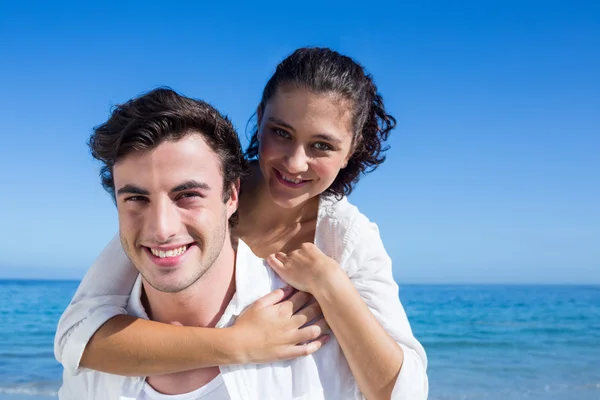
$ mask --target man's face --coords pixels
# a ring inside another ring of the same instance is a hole
[[[233,194],[228,201],[223,202],[223,178],[219,158],[206,143],[201,135],[192,133],[178,141],[167,141],[150,151],[133,152],[114,164],[113,173],[119,220],[121,242],[125,251],[146,282],[161,292],[180,292],[196,282],[211,266],[221,253],[225,243],[229,243],[228,219],[237,208],[237,193]]]

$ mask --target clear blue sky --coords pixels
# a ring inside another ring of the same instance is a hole
[[[351,200],[379,225],[399,283],[509,282],[514,283],[600,283],[600,2],[503,1],[378,2],[262,2],[97,2],[92,6],[79,2],[2,2],[0,6],[0,172],[0,252],[0,278],[79,278],[117,229],[116,211],[109,197],[100,187],[97,166],[85,145],[92,127],[106,120],[110,106],[164,84],[190,96],[206,99],[232,118],[246,144],[245,126],[258,103],[263,86],[278,62],[298,46],[326,45],[360,60],[374,76],[390,111],[397,117],[400,126],[393,132],[386,164],[361,182]]]

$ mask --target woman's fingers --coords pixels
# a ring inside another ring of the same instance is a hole
[[[322,318],[322,311],[320,305],[316,301],[312,303],[296,312],[292,318],[296,324],[300,327],[305,325],[310,322],[318,318]]]
[[[295,289],[289,285],[284,287],[277,289],[271,292],[256,300],[253,304],[259,307],[259,308],[263,308],[271,306],[279,303],[285,300]]]
[[[282,359],[292,359],[309,355],[314,353],[319,350],[322,346],[330,340],[330,335],[322,335],[314,340],[308,342],[290,346],[286,348],[282,355]]]
[[[266,260],[271,267],[272,268],[277,271],[277,270],[281,270],[284,266],[284,261],[286,260],[285,255],[286,254],[280,253],[276,253],[269,256],[268,256]]]
[[[321,318],[313,323],[298,330],[295,336],[295,341],[299,344],[307,344],[320,338],[330,329],[329,326],[324,318]]]
[[[305,307],[313,298],[309,293],[299,291],[290,296],[286,301],[290,302],[292,307],[291,314],[294,314]]]

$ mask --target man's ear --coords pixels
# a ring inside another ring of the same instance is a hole
[[[237,211],[239,204],[240,179],[235,180],[237,181],[232,182],[229,191],[229,197],[226,202],[227,212],[227,217],[228,219]]]

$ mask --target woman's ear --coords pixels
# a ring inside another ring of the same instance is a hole
[[[256,111],[257,119],[257,126],[260,126],[262,121],[263,113],[263,111],[261,107],[259,106]]]

